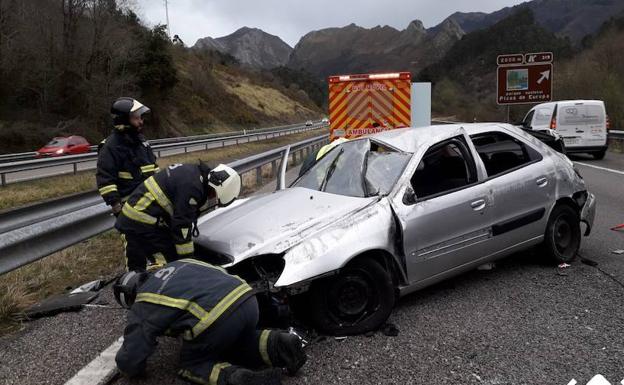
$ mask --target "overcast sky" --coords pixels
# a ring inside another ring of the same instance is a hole
[[[216,38],[227,35],[244,26],[260,28],[266,32],[280,37],[293,47],[303,35],[311,31],[329,27],[340,27],[353,23],[369,28],[378,25],[389,25],[400,30],[406,28],[410,21],[417,19],[421,20],[427,28],[434,26],[456,11],[471,12],[471,11],[492,12],[507,6],[517,5],[524,0],[254,0],[168,0],[171,34],[178,34],[188,46],[194,45],[197,39],[208,36]],[[164,0],[136,0],[139,16],[149,25],[166,24]]]

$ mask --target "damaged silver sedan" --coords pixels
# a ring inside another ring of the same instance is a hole
[[[378,328],[389,316],[398,297],[527,248],[540,247],[543,257],[559,263],[573,261],[581,242],[581,223],[585,224],[584,236],[589,234],[595,214],[595,199],[569,159],[523,131],[508,124],[470,124],[394,130],[350,141],[335,147],[288,188],[272,193],[239,200],[229,207],[216,210],[201,218],[196,242],[199,256],[221,265],[251,282],[275,317],[293,310],[322,331],[333,334],[355,334]]]

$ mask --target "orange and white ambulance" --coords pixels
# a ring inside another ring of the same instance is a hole
[[[352,138],[391,129],[409,127],[411,123],[411,74],[407,72],[399,72],[395,73],[344,75],[328,77],[329,93],[330,141],[339,138]]]

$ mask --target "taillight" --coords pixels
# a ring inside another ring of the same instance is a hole
[[[609,131],[610,131],[611,127],[611,123],[609,118],[610,117],[606,116],[606,130]]]
[[[556,116],[554,113],[550,123],[550,129],[555,130],[557,129],[557,123]]]

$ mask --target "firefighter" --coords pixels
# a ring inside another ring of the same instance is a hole
[[[302,164],[299,172],[299,176],[301,176],[307,172],[310,168],[332,149],[337,146],[348,141],[348,139],[344,138],[339,138],[322,147],[316,152],[311,152],[306,158]]]
[[[227,205],[237,198],[240,192],[241,184],[240,176],[228,166],[220,165],[213,170],[200,160],[200,164],[174,164],[148,178],[136,188],[125,203],[114,225],[125,236],[125,250],[128,270],[142,271],[146,269],[147,259],[156,254],[168,262],[178,259],[193,256],[194,252],[192,237],[198,235],[196,224],[201,209],[211,197],[216,196],[218,205],[223,206]]]
[[[297,335],[275,330],[257,330],[258,314],[258,304],[250,286],[239,277],[230,275],[219,267],[193,259],[183,259],[168,264],[154,273],[128,271],[114,284],[114,294],[118,304],[130,309],[124,334],[123,344],[116,356],[116,363],[122,374],[131,377],[141,376],[145,371],[147,358],[155,351],[158,336],[182,337],[179,375],[185,379],[200,384],[223,385],[265,385],[280,384],[281,368],[285,368],[292,376],[307,362],[301,339]]]
[[[132,98],[123,97],[118,99],[112,104],[111,111],[113,118],[114,129],[111,135],[100,144],[98,151],[98,156],[96,176],[97,186],[104,201],[110,206],[114,215],[118,215],[122,208],[123,202],[131,192],[147,178],[153,175],[158,169],[155,156],[148,142],[142,134],[143,122],[143,115],[151,112],[149,108]]]

